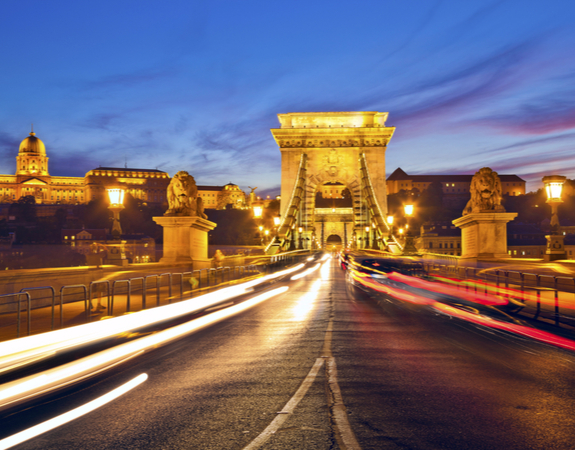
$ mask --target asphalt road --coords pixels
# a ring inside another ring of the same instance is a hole
[[[67,411],[106,393],[143,372],[149,376],[146,382],[114,401],[82,417],[15,447],[23,449],[239,449],[246,448],[285,449],[575,449],[575,357],[574,353],[435,313],[427,308],[367,294],[348,285],[336,263],[327,262],[325,268],[296,281],[287,282],[289,290],[245,312],[109,370],[58,393],[0,415],[1,438]]]

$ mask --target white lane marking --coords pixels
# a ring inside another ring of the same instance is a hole
[[[145,381],[149,376],[144,373],[104,395],[81,406],[56,417],[13,435],[7,438],[0,440],[0,450],[5,450],[53,429],[78,418],[108,403],[126,393]]]
[[[335,359],[332,355],[331,350],[333,327],[333,311],[326,329],[323,348],[321,352],[322,357],[318,358],[297,392],[281,411],[277,413],[278,415],[262,433],[247,446],[242,450],[252,450],[259,449],[281,426],[288,418],[290,414],[305,395],[316,377],[324,361],[327,361],[326,366],[326,378],[331,395],[328,395],[328,403],[338,443],[342,450],[361,450],[361,447],[352,429],[348,419],[346,409],[337,379],[337,370]]]
[[[343,450],[362,450],[349,422],[346,409],[337,379],[337,370],[336,363],[331,351],[331,347],[334,328],[333,326],[335,313],[335,308],[333,302],[333,296],[330,297],[331,307],[331,312],[330,317],[326,331],[322,353],[322,357],[326,359],[326,381],[328,385],[328,405],[330,412],[330,416],[339,446]],[[333,272],[334,265],[330,266]]]
[[[326,364],[326,370],[327,380],[331,397],[328,397],[328,401],[334,423],[335,428],[341,439],[340,447],[344,450],[360,450],[361,447],[350,425],[347,414],[345,404],[344,404],[340,388],[337,381],[337,369],[334,357],[328,357]]]
[[[288,418],[298,404],[303,398],[314,381],[318,373],[324,362],[324,358],[317,358],[316,361],[308,374],[294,395],[281,410],[276,417],[260,435],[244,448],[244,450],[252,450],[259,449],[281,426]]]

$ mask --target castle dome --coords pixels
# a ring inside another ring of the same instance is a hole
[[[19,154],[26,153],[38,153],[42,155],[46,155],[45,145],[40,139],[36,137],[34,132],[32,131],[28,137],[23,140],[20,144],[19,149]]]

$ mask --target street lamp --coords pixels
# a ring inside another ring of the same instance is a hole
[[[369,238],[370,226],[365,226],[365,248],[368,249],[369,247]]]
[[[388,232],[388,246],[390,241],[391,242],[392,239],[393,229],[394,216],[393,215],[389,215],[387,216]]]
[[[373,234],[372,245],[372,249],[377,250],[379,250],[378,241],[381,240],[381,237],[378,237],[377,234],[376,224],[374,223],[372,223]]]
[[[303,250],[303,246],[302,239],[303,228],[301,226],[298,228],[299,236],[299,245],[298,249]]]
[[[404,255],[412,255],[417,254],[417,250],[414,245],[414,238],[410,230],[409,221],[412,217],[414,212],[414,206],[411,202],[404,205],[404,211],[407,221],[406,225],[406,229],[405,244],[403,252]]]
[[[542,180],[545,186],[546,191],[548,198],[546,202],[550,204],[552,211],[552,215],[550,223],[550,235],[546,235],[547,243],[547,247],[545,257],[545,261],[552,261],[566,258],[566,254],[564,244],[564,240],[565,236],[560,234],[560,226],[557,211],[558,205],[564,201],[561,199],[563,186],[566,180],[566,176],[552,175],[550,176],[545,176]]]
[[[107,191],[110,203],[109,208],[113,215],[113,219],[112,234],[115,239],[120,239],[122,233],[120,221],[119,214],[124,208],[123,202],[124,200],[124,188],[116,186],[107,187]]]
[[[257,219],[261,219],[263,211],[263,210],[262,206],[253,206],[253,210],[254,218]]]

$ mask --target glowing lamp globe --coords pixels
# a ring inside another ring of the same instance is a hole
[[[122,205],[124,200],[124,189],[120,187],[109,187],[111,188],[107,188],[107,191],[111,206],[112,205]]]
[[[562,197],[563,184],[566,182],[566,176],[553,175],[551,176],[545,176],[542,180],[545,185],[545,187],[548,199],[547,202],[550,203],[559,203],[563,201],[561,197]]]

